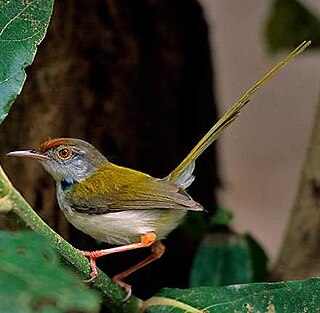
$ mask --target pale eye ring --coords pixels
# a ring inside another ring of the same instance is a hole
[[[57,149],[56,154],[59,159],[66,160],[70,159],[72,155],[71,149],[68,147],[61,147]]]

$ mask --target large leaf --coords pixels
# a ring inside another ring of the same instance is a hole
[[[310,312],[315,313],[320,312],[320,278],[315,278],[303,281],[294,281],[275,283],[261,283],[237,285],[216,288],[202,287],[185,290],[173,289],[164,289],[156,296],[146,301],[144,307],[144,312],[153,313],[220,313],[295,313]]]
[[[0,231],[0,313],[12,313],[51,312],[49,313],[78,311],[79,312],[97,312],[99,309],[99,298],[96,293],[91,290],[72,273],[60,266],[57,257],[51,248],[44,239],[35,233],[27,232],[22,232],[18,234],[14,234],[9,232]]]
[[[53,0],[0,0],[0,125],[7,115],[11,105],[21,91],[26,78],[25,68],[32,63],[37,49],[37,45],[41,42],[45,35],[53,9]]]
[[[239,283],[245,283],[263,281],[266,275],[267,261],[266,255],[261,247],[248,235],[239,235],[229,232],[225,233],[215,233],[207,235],[199,247],[194,259],[190,277],[190,287],[207,286],[216,287]]]

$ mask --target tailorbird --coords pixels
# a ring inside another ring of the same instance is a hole
[[[181,222],[187,211],[202,211],[203,207],[198,203],[187,193],[186,189],[194,180],[193,172],[196,160],[209,145],[218,138],[222,131],[233,122],[245,105],[249,102],[249,98],[261,85],[289,62],[293,58],[304,50],[311,42],[304,42],[279,63],[241,97],[208,132],[177,167],[164,179],[155,178],[145,173],[113,164],[94,147],[83,140],[68,138],[51,139],[44,142],[36,149],[11,152],[7,155],[37,159],[56,182],[56,193],[59,206],[70,223],[83,232],[100,241],[119,246],[112,248],[90,252],[86,251],[80,252],[90,259],[91,271],[90,275],[93,280],[97,276],[96,259],[108,254],[146,247],[151,247],[153,253],[144,260],[127,270],[115,276],[114,280],[124,288],[130,297],[131,291],[131,286],[123,282],[124,278],[162,255],[165,249],[160,240],[165,238]]]

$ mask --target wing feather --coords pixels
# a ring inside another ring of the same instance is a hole
[[[115,165],[109,162],[104,165],[91,176],[75,184],[67,196],[76,211],[95,214],[99,214],[116,211],[139,209],[171,209],[194,210],[203,210],[202,206],[193,200],[190,195],[180,187],[173,183],[166,180],[158,179],[138,171]]]

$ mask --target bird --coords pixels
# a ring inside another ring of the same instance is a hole
[[[180,224],[188,211],[204,211],[203,207],[190,196],[186,189],[191,185],[195,178],[193,174],[196,160],[220,135],[236,118],[249,101],[252,94],[271,77],[308,46],[311,42],[304,42],[273,68],[238,100],[207,133],[175,169],[167,176],[163,178],[156,178],[140,171],[120,166],[112,163],[92,145],[84,140],[73,138],[57,138],[44,141],[37,148],[10,152],[6,155],[34,159],[40,162],[44,168],[53,178],[56,184],[56,193],[58,204],[68,221],[81,231],[100,241],[114,245],[114,247],[95,251],[80,251],[90,261],[90,276],[92,281],[99,274],[96,265],[96,259],[105,255],[142,248],[151,247],[151,253],[147,258],[113,278],[127,293],[127,299],[131,294],[131,286],[123,281],[127,276],[146,265],[161,257],[165,250],[165,246],[161,242],[166,236]]]

